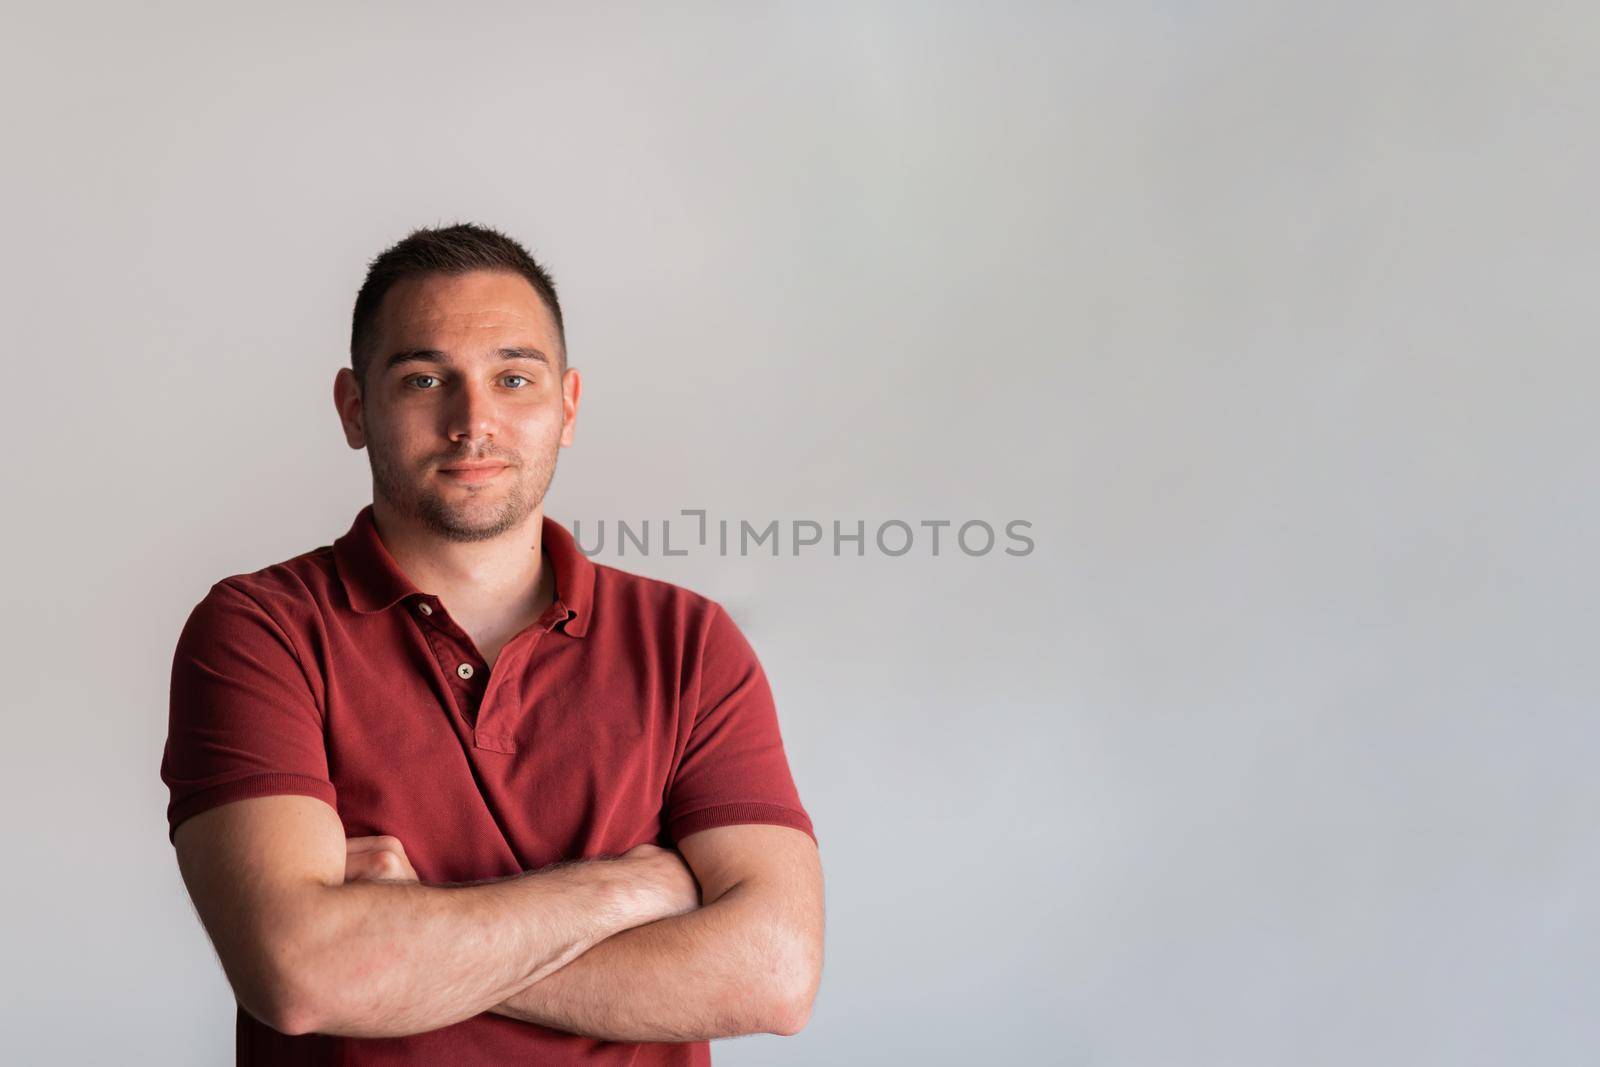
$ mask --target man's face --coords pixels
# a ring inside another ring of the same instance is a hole
[[[441,536],[454,541],[487,541],[523,524],[541,503],[554,475],[559,447],[571,444],[580,384],[576,370],[561,371],[561,345],[553,317],[533,287],[518,274],[481,271],[456,276],[430,275],[402,280],[389,289],[378,311],[364,390],[357,391],[352,370],[342,369],[334,394],[350,445],[367,448],[376,492],[394,509]],[[491,469],[463,470],[461,464],[492,464]]]

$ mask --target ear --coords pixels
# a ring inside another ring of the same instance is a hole
[[[570,447],[574,441],[575,424],[581,391],[581,378],[577,369],[569,368],[564,372],[562,383],[564,419],[560,444],[565,447]]]
[[[341,368],[336,376],[334,387],[334,400],[347,442],[352,449],[365,448],[364,415],[363,400],[353,370],[349,368]]]

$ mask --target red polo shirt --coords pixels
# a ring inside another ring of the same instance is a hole
[[[459,882],[511,876],[561,861],[620,854],[643,841],[668,845],[696,831],[739,822],[783,824],[815,835],[792,781],[767,680],[748,642],[719,604],[686,589],[590,562],[564,527],[545,517],[541,548],[555,571],[556,599],[540,619],[507,642],[491,669],[439,599],[416,588],[385,549],[368,504],[336,542],[275,565],[217,582],[193,610],[178,640],[173,666],[169,728],[160,774],[170,789],[169,838],[183,819],[231,800],[285,793],[317,797],[336,809],[348,836],[398,836],[423,882]],[[382,1039],[280,1034],[239,1008],[236,1033],[240,1064],[709,1064],[709,1043],[620,1043],[595,1040],[487,1013],[429,1033]]]

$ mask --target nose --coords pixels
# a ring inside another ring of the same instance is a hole
[[[469,380],[462,383],[446,408],[448,424],[445,431],[451,442],[464,441],[470,444],[488,442],[497,428],[497,416],[495,410],[494,399],[487,386],[479,382]]]

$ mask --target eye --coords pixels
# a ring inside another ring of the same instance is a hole
[[[502,380],[518,379],[531,385],[531,380],[525,376],[518,374],[510,374],[505,376]],[[520,385],[514,388],[522,388]]]
[[[433,380],[437,381],[437,377],[429,374],[418,374],[406,380],[407,386],[415,386],[418,381],[425,380]]]

